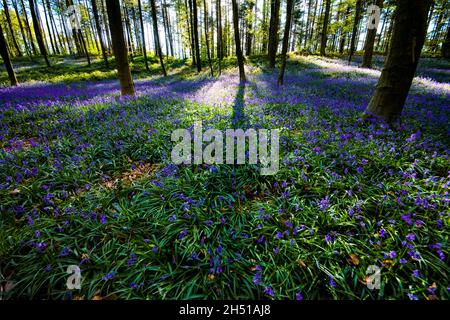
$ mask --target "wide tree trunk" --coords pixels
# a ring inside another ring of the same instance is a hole
[[[373,28],[367,30],[366,38],[364,48],[364,52],[362,64],[362,67],[367,68],[371,68],[372,66],[372,58],[374,49],[374,45],[377,31],[377,28]],[[381,9],[383,5],[383,0],[377,0],[376,5]]]
[[[449,20],[447,31],[446,37],[442,46],[441,52],[442,50],[442,56],[445,58],[449,59],[450,57],[450,22]]]
[[[193,20],[193,31],[194,39],[195,51],[196,59],[197,71],[200,72],[202,68],[201,64],[200,51],[199,39],[198,26],[198,15],[197,4],[197,0],[188,0],[192,2]]]
[[[280,0],[271,0],[271,11],[269,27],[269,33],[268,54],[269,64],[271,68],[274,68],[276,63],[276,57],[278,46],[278,30],[279,26],[280,4]]]
[[[364,114],[364,118],[371,117],[381,118],[391,125],[398,120],[400,116],[415,74],[422,48],[424,44],[427,26],[427,15],[430,8],[431,0],[398,0],[396,11],[394,15],[394,23],[393,34],[391,38],[389,53],[374,94]]]
[[[289,44],[290,30],[291,29],[292,15],[293,0],[287,0],[286,17],[284,33],[282,51],[280,72],[278,78],[278,83],[279,85],[283,85],[285,69],[286,65],[286,57]]]
[[[0,23],[0,54],[4,63],[5,67],[7,71],[9,80],[10,80],[11,86],[15,86],[18,85],[18,82],[13,68],[11,62],[8,52],[6,42],[1,25]]]
[[[326,1],[325,6],[325,12],[324,16],[323,27],[322,31],[321,38],[320,55],[324,56],[326,54],[327,36],[329,34],[327,34],[329,18],[330,14],[331,0],[324,0]]]
[[[152,21],[153,25],[154,34],[156,49],[158,57],[159,57],[160,63],[162,70],[164,76],[168,76],[167,75],[163,60],[162,51],[160,43],[159,32],[158,33],[157,17],[155,0],[150,0],[151,6]]]
[[[128,60],[128,50],[125,41],[119,0],[107,0],[106,4],[109,22],[109,27],[111,34],[112,44],[116,62],[121,89],[121,95],[134,95],[135,93],[134,85]]]
[[[99,17],[97,4],[96,1],[98,0],[91,0],[93,12],[95,23],[96,28],[100,43],[100,45],[104,62],[106,67],[109,67],[108,59],[104,41],[101,28],[100,19]],[[140,0],[139,1],[139,9],[140,7]],[[145,60],[147,64],[146,56]]]
[[[43,56],[47,66],[50,67],[50,64],[47,56],[47,52],[43,39],[39,21],[38,21],[35,9],[35,5],[34,0],[29,0],[30,10],[30,11],[32,18],[35,34],[38,44],[39,49],[42,56]]]
[[[241,46],[239,27],[239,13],[237,4],[237,0],[232,0],[233,25],[234,29],[235,44],[236,48],[236,52],[238,63],[239,70],[240,82],[245,82],[246,80],[244,65],[244,59]]]

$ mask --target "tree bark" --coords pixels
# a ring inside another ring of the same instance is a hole
[[[125,40],[121,14],[120,4],[119,0],[107,0],[106,4],[109,22],[109,27],[111,34],[112,44],[118,71],[118,76],[120,83],[122,95],[134,95],[135,93],[134,85],[128,60],[128,52]]]
[[[29,46],[27,40],[25,32],[23,26],[22,21],[18,8],[17,2],[13,0],[13,2],[12,2],[15,12],[18,21],[19,27],[24,44],[26,52],[29,57],[31,57],[31,54]]]
[[[91,0],[94,18],[98,36],[99,37],[100,45],[104,62],[106,67],[109,67],[108,59],[105,46],[104,39],[103,39],[101,27],[96,0]],[[140,0],[138,2],[139,6],[139,10],[141,5]],[[144,54],[145,58],[145,62],[147,63],[146,57]],[[144,37],[144,33],[142,31],[143,35]],[[142,20],[142,15],[141,18]]]
[[[142,9],[141,0],[138,0],[138,7],[140,24],[142,31],[141,29],[142,36],[142,40],[143,52],[146,69],[148,72],[149,70],[149,68],[147,58],[147,54],[145,40],[145,35],[143,19],[142,13]]]
[[[450,21],[448,25],[446,37],[441,49],[443,57],[449,59],[450,57]]]
[[[360,13],[362,4],[362,0],[357,0],[355,10],[355,16],[354,21],[352,34],[350,47],[349,60],[348,60],[350,64],[351,61],[356,48],[355,47],[356,38],[358,30],[360,19]]]
[[[252,54],[252,50],[253,30],[253,18],[251,18],[252,12],[253,14],[253,9],[255,6],[255,2],[252,0],[248,1],[248,7],[247,9],[250,17],[247,16],[246,25],[247,25],[246,42],[246,56],[250,56]]]
[[[19,57],[22,57],[22,53],[18,44],[15,36],[14,33],[8,7],[6,0],[3,0],[4,11],[8,26],[11,34],[11,38],[15,49],[16,50]]]
[[[371,117],[380,118],[393,125],[399,119],[416,71],[422,48],[424,44],[427,26],[427,15],[430,8],[431,0],[398,0],[396,11],[394,15],[394,28],[391,40],[389,53],[374,94],[363,116],[365,118]]]
[[[276,62],[276,57],[278,45],[278,34],[279,22],[280,0],[271,0],[271,13],[269,27],[269,35],[268,52],[269,66],[274,69]]]
[[[367,32],[364,48],[364,52],[362,64],[362,67],[367,68],[371,68],[372,66],[372,59],[374,48],[375,39],[377,31],[377,30],[378,29],[374,28],[372,29],[368,29]],[[380,9],[381,11],[383,4],[383,0],[376,0],[376,4]]]
[[[217,30],[217,49],[218,69],[218,74],[221,75],[222,70],[221,64],[223,56],[222,41],[222,27],[221,4],[221,0],[216,0],[216,10]]]
[[[17,86],[18,82],[13,68],[11,62],[8,52],[5,39],[2,28],[0,23],[0,54],[3,60],[5,67],[7,71],[9,80],[10,80],[11,86]]]
[[[279,85],[283,85],[285,69],[286,65],[286,58],[289,42],[290,33],[292,18],[292,14],[293,0],[287,0],[286,15],[285,27],[284,32],[283,43],[281,61],[281,65],[280,72],[278,78],[278,83]]]
[[[208,27],[208,13],[206,4],[206,0],[203,0],[204,10],[204,21],[205,27],[204,25],[205,33],[205,39],[207,52],[207,56],[211,74],[212,78],[214,75],[211,58],[209,42],[208,33],[209,32]]]
[[[39,22],[36,15],[35,6],[34,0],[29,0],[30,7],[30,11],[32,18],[35,34],[38,44],[39,49],[42,56],[43,56],[47,66],[50,67],[50,64],[47,56],[47,52],[43,39]]]
[[[245,82],[246,80],[244,65],[244,60],[241,45],[239,27],[239,19],[238,15],[239,15],[237,3],[237,0],[232,0],[232,1],[233,22],[236,52],[238,63],[239,70],[240,82]]]
[[[24,2],[23,0],[20,0],[23,14],[25,17],[25,21],[28,34],[30,39],[32,50],[34,55],[37,55],[37,50],[35,45],[34,42],[32,34],[28,17],[26,11],[25,7]]]
[[[201,64],[200,51],[199,39],[198,26],[198,15],[197,4],[197,0],[188,0],[192,2],[193,20],[193,31],[194,37],[195,51],[196,59],[197,71],[200,72],[202,68]]]
[[[160,43],[159,34],[158,32],[157,19],[156,7],[155,0],[150,0],[151,6],[151,10],[153,26],[156,49],[160,62],[160,63],[164,77],[168,76],[167,75],[163,60],[162,51]]]
[[[321,38],[320,55],[324,56],[326,54],[327,34],[329,18],[330,14],[331,0],[324,0],[326,1],[325,5],[325,12],[324,16],[323,27],[322,31]]]

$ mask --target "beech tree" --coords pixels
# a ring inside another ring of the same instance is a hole
[[[135,90],[128,59],[128,54],[127,46],[125,42],[121,11],[119,0],[108,0],[106,3],[108,17],[114,55],[115,57],[121,89],[121,95],[135,95]]]
[[[390,50],[380,77],[374,94],[364,114],[364,118],[373,117],[380,117],[388,123],[393,124],[399,119],[414,77],[422,49],[424,44],[427,26],[427,16],[432,0],[398,0],[396,10],[394,16],[394,25],[393,32],[390,43]]]
[[[19,84],[18,83],[9,55],[6,42],[1,25],[0,23],[0,54],[4,63],[5,67],[7,71],[9,80],[10,80],[11,86],[15,86]]]

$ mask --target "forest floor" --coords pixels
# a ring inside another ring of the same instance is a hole
[[[359,118],[373,93],[380,71],[363,69],[339,59],[291,55],[284,86],[276,86],[277,73],[268,69],[261,57],[249,59],[246,68],[248,81],[240,85],[233,60],[225,61],[223,75],[211,78],[206,70],[199,75],[181,61],[170,61],[170,77],[160,78],[156,61],[152,60],[150,77],[143,67],[141,58],[136,58],[133,66],[137,96],[122,99],[114,70],[103,68],[101,60],[96,60],[90,68],[67,58],[53,58],[54,67],[49,70],[21,59],[17,64],[20,87],[0,89],[0,280],[9,286],[4,298],[19,297],[79,299],[190,299],[446,299],[450,298],[449,277],[450,138],[449,133],[450,63],[439,59],[422,59],[404,110],[401,126],[394,131],[379,123],[362,123]],[[203,128],[252,128],[281,129],[280,148],[280,169],[275,176],[262,176],[257,165],[174,165],[171,161],[171,132],[179,128],[191,128],[196,120],[203,121]],[[81,266],[81,290],[67,290],[67,269],[70,265]],[[380,267],[380,289],[370,290],[366,284],[369,266]],[[376,58],[375,67],[382,67],[382,59]],[[2,71],[0,83],[7,83]]]

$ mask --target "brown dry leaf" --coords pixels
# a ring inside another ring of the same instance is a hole
[[[383,262],[386,268],[391,268],[393,264],[393,261],[391,260],[384,260]]]
[[[89,255],[85,253],[83,253],[81,257],[81,258],[85,260],[90,259]]]
[[[76,301],[84,300],[84,296],[81,296],[78,295],[74,296],[73,300],[78,300]]]
[[[10,195],[15,196],[19,194],[20,194],[21,190],[20,192],[20,189],[16,189],[18,188],[15,189],[10,192]]]
[[[118,300],[118,296],[114,293],[111,294],[103,298],[105,299],[102,300]]]
[[[306,265],[304,261],[300,259],[301,260],[297,260],[297,264],[301,267],[306,268]]]
[[[208,276],[208,280],[214,280],[215,278],[214,274],[209,274]]]
[[[101,295],[101,290],[97,290],[94,294],[93,298],[90,300],[103,300],[102,296]]]
[[[359,257],[355,254],[350,254],[349,259],[347,259],[348,261],[351,265],[358,266],[360,262]]]
[[[431,294],[427,296],[427,300],[439,300],[437,296],[433,294]]]

